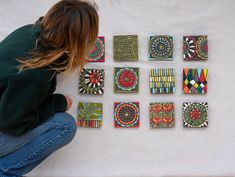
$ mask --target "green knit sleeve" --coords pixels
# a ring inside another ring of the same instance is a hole
[[[0,104],[0,132],[1,132],[17,136],[21,135],[33,128],[46,121],[57,112],[62,112],[66,111],[67,104],[66,100],[64,96],[60,94],[53,94],[50,89],[53,87],[49,79],[48,75],[43,75],[43,72],[38,75],[32,74],[23,74],[16,77],[11,78],[6,82],[4,87],[4,91],[1,97]]]

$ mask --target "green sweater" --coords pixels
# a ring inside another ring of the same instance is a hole
[[[0,132],[12,135],[19,136],[43,123],[57,112],[62,112],[66,111],[67,103],[65,97],[60,94],[53,94],[56,88],[56,75],[55,71],[43,69],[29,69],[22,72],[18,71],[17,67],[20,63],[16,61],[16,58],[21,58],[27,56],[27,53],[32,50],[35,45],[36,40],[40,33],[40,28],[33,25],[26,25],[14,31],[0,43]]]

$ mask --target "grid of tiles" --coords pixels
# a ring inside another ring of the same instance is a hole
[[[140,103],[137,101],[131,101],[127,102],[114,102],[114,128],[138,128],[140,125]],[[139,58],[138,51],[138,35],[115,35],[113,38],[113,57],[115,62],[136,62]],[[151,102],[149,106],[149,122],[151,128],[171,128],[175,127],[175,102]],[[149,70],[149,86],[151,94],[171,94],[175,93],[175,70],[172,68],[154,68]],[[114,80],[113,84],[115,93],[139,93],[139,80],[141,79],[139,75],[139,68],[135,67],[129,67],[114,67]],[[183,87],[182,89],[184,94],[206,94],[208,90],[208,68],[183,68]],[[149,37],[148,46],[148,57],[150,61],[173,61],[174,46],[173,37],[169,35],[153,35]],[[200,128],[208,126],[208,102],[184,102],[182,106],[183,108],[183,126],[189,128]],[[208,38],[206,35],[192,36],[183,36],[183,60],[187,62],[198,61],[204,61],[208,60]],[[94,95],[102,95],[104,92],[104,69],[85,68],[81,71],[79,85],[79,93]],[[103,107],[103,103],[79,102],[78,107],[77,125],[81,127],[96,127],[98,128],[102,126]],[[98,37],[94,48],[89,54],[87,58],[88,62],[105,62],[105,45],[104,36]]]

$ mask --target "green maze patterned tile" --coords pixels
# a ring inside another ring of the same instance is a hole
[[[137,61],[138,59],[138,36],[136,35],[120,35],[116,36],[113,36],[113,40],[114,54],[114,60],[117,61]]]

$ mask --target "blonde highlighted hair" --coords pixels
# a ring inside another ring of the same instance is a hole
[[[44,17],[43,17],[34,25],[39,25],[41,29],[41,32],[36,42],[35,48],[31,53],[30,58],[26,60],[24,59],[17,59],[20,63],[19,68],[20,71],[31,68],[40,68],[47,67],[58,72],[68,72],[68,73],[76,71],[79,68],[83,67],[87,54],[93,47],[95,43],[98,33],[99,19],[95,6],[90,3],[90,2],[78,0],[61,0],[53,6],[51,8]]]

